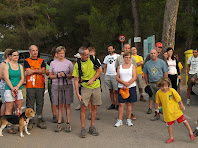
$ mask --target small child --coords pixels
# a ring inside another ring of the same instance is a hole
[[[183,113],[181,110],[184,110],[185,108],[182,101],[180,96],[175,89],[169,87],[171,84],[171,82],[169,78],[161,78],[158,83],[157,86],[161,88],[156,94],[156,103],[158,103],[161,107],[162,105],[164,120],[168,128],[169,135],[169,139],[165,142],[168,143],[174,142],[172,125],[176,122],[175,121],[176,119],[178,123],[183,123],[189,132],[189,136],[191,140],[195,140],[195,136],[194,136],[190,126]],[[180,103],[180,107],[179,105],[178,103]]]

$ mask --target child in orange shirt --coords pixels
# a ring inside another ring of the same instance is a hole
[[[180,96],[175,89],[169,87],[171,84],[171,82],[169,78],[161,78],[158,83],[157,86],[161,88],[156,94],[156,103],[158,103],[161,107],[162,105],[164,120],[168,128],[169,135],[169,139],[165,142],[168,143],[174,142],[172,125],[176,122],[175,121],[176,119],[178,123],[183,123],[188,130],[189,132],[189,136],[191,140],[195,140],[195,137],[188,122],[183,114],[184,113],[180,110],[184,110],[185,108],[182,101]],[[178,104],[179,102],[180,104],[180,105]]]

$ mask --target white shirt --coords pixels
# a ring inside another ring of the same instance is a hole
[[[176,64],[176,60],[167,60],[168,66],[168,70],[169,68],[168,74],[174,75],[177,74]]]
[[[198,73],[198,57],[196,58],[193,56],[189,58],[187,64],[190,64],[190,67],[189,74],[193,74]]]
[[[106,75],[117,75],[116,71],[115,64],[116,61],[119,56],[120,55],[115,53],[112,55],[107,55],[104,60],[103,63],[106,64],[107,64]]]
[[[120,66],[119,72],[120,76],[120,79],[126,82],[127,82],[132,79],[133,69],[133,64],[131,64],[130,68],[126,69],[123,69],[121,64]],[[136,86],[136,82],[135,81],[129,86],[128,87],[128,88],[135,87]],[[124,85],[120,83],[118,83],[118,88],[122,88]]]

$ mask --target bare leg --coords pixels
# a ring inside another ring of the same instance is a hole
[[[1,107],[1,116],[5,115],[6,105],[5,104],[7,103],[3,103]]]
[[[193,133],[191,128],[187,120],[185,121],[187,122],[183,122],[183,123],[188,130],[190,135],[194,134]]]
[[[124,107],[125,103],[119,103],[119,110],[118,115],[118,119],[122,120],[124,111]],[[130,113],[131,115],[131,112]]]
[[[117,105],[119,105],[118,100],[118,91],[116,89],[114,92],[114,98]]]
[[[14,102],[6,102],[6,108],[5,115],[12,115],[12,111]]]
[[[168,128],[169,136],[171,139],[175,139],[173,137],[173,130],[172,126],[170,126]]]
[[[88,105],[89,113],[93,112],[92,111],[91,100],[90,100]]]
[[[80,113],[81,127],[84,128],[85,128],[85,119],[86,115],[85,115],[87,108],[88,107],[82,106],[81,107]]]
[[[115,105],[114,94],[113,89],[109,89],[110,94],[110,98],[113,105]]]
[[[154,106],[155,110],[157,110],[159,105],[155,102],[154,101]]]
[[[70,104],[67,104],[65,107],[65,116],[66,124],[67,122],[70,123],[71,119],[71,108]]]
[[[60,106],[56,106],[56,114],[58,121],[58,123],[61,123],[62,121],[63,108],[63,104],[58,105]]]
[[[92,107],[91,118],[91,126],[94,126],[95,124],[95,120],[97,112],[97,106],[95,105],[90,106]]]
[[[152,109],[153,101],[154,100],[149,100],[149,108]]]
[[[131,119],[132,106],[132,103],[127,102],[126,105],[127,103],[127,119]]]
[[[193,88],[189,87],[188,86],[187,93],[187,98],[190,99],[191,89]]]
[[[57,115],[56,114],[56,105],[51,104],[51,108],[53,116]]]

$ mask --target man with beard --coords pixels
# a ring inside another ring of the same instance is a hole
[[[105,79],[105,83],[109,90],[110,94],[111,104],[108,108],[108,110],[114,109],[118,109],[118,85],[116,79],[116,75],[117,75],[116,71],[115,64],[116,61],[119,56],[118,54],[114,53],[115,49],[113,45],[109,44],[111,45],[108,45],[108,49],[109,55],[106,56],[103,62],[105,64],[104,69]]]

